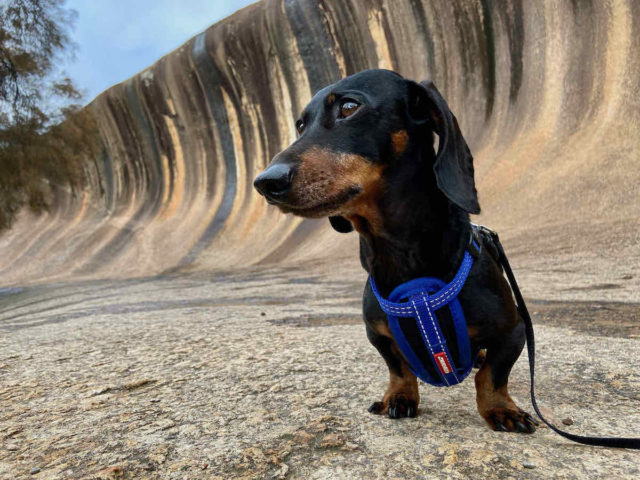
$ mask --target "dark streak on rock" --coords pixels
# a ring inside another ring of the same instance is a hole
[[[495,43],[491,6],[493,4],[492,0],[481,0],[483,19],[483,29],[485,37],[486,53],[486,57],[483,63],[483,73],[482,77],[485,85],[486,100],[485,119],[489,119],[492,113],[495,99],[496,81],[496,72]]]
[[[340,77],[340,71],[333,55],[324,54],[319,56],[317,52],[330,52],[334,50],[330,37],[323,24],[319,9],[315,7],[315,0],[284,0],[285,10],[295,37],[299,52],[305,66],[312,94],[329,84],[337,81]]]

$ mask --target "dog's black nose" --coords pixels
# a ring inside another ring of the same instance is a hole
[[[293,176],[293,168],[289,165],[277,163],[269,167],[258,176],[254,181],[254,186],[260,194],[270,199],[278,201],[284,198],[291,188]]]

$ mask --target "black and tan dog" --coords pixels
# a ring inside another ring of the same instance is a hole
[[[275,157],[267,169],[255,179],[254,185],[265,198],[284,212],[311,218],[328,216],[335,230],[345,233],[355,229],[360,235],[360,254],[362,265],[373,277],[382,295],[386,297],[398,285],[418,277],[435,277],[449,282],[456,273],[468,244],[471,230],[469,215],[480,211],[474,180],[473,159],[455,118],[435,86],[431,82],[416,83],[388,70],[368,70],[348,77],[317,92],[296,123],[300,138]],[[473,355],[486,348],[486,358],[475,377],[478,411],[494,430],[532,433],[536,420],[515,405],[507,390],[508,376],[525,343],[524,325],[517,311],[510,288],[489,248],[483,248],[459,296],[467,321]],[[364,293],[363,305],[367,336],[386,361],[390,372],[389,386],[381,401],[373,403],[369,411],[395,418],[416,416],[419,400],[418,383],[392,336],[387,321],[367,281]],[[438,135],[438,153],[434,148],[434,133]],[[452,335],[443,327],[445,337]]]

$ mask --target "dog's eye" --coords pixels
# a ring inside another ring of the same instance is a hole
[[[343,103],[340,108],[340,117],[343,118],[349,117],[351,115],[359,108],[359,104],[353,101],[348,100]]]
[[[301,119],[296,121],[295,126],[298,133],[301,134],[303,131],[305,127],[305,125],[304,123]]]

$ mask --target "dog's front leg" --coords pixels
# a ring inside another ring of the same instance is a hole
[[[533,433],[537,424],[530,414],[519,408],[513,401],[508,392],[508,377],[513,366],[520,354],[525,343],[524,332],[524,325],[521,320],[512,331],[502,337],[487,348],[486,358],[475,377],[478,411],[493,430],[526,433]]]
[[[367,281],[363,302],[363,310],[368,338],[384,359],[389,369],[390,378],[388,387],[381,401],[374,402],[369,408],[369,412],[376,414],[387,414],[391,418],[416,417],[419,401],[419,395],[417,378],[409,369],[389,329],[386,317],[379,306]]]

